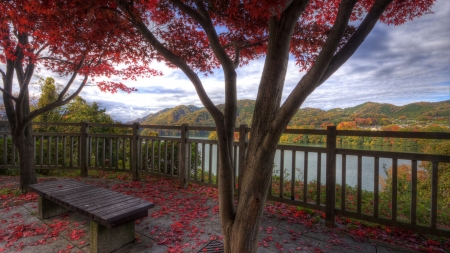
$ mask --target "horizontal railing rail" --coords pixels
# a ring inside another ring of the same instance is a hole
[[[450,237],[449,223],[442,220],[450,217],[447,211],[449,207],[439,198],[441,182],[440,175],[442,166],[450,162],[450,154],[443,155],[414,152],[401,152],[355,149],[337,145],[337,141],[344,136],[370,138],[393,138],[450,140],[450,133],[336,130],[334,126],[326,130],[304,129],[285,129],[284,135],[297,135],[321,136],[327,141],[319,146],[308,146],[282,143],[278,144],[269,199],[325,212],[327,225],[334,225],[336,215],[428,233]],[[44,126],[56,126],[60,132],[67,128],[68,133],[56,132],[34,132],[35,158],[36,169],[41,173],[53,169],[63,169],[80,170],[81,176],[87,176],[90,170],[100,170],[131,173],[133,179],[138,181],[139,175],[154,175],[179,180],[182,187],[191,182],[210,186],[217,187],[217,173],[219,165],[217,141],[189,135],[215,131],[215,127],[146,125],[135,124],[96,124],[83,122],[79,123],[33,123],[33,127]],[[244,124],[234,130],[239,133],[239,139],[233,143],[232,157],[234,161],[235,187],[239,191],[239,175],[242,175],[250,129]],[[18,154],[12,142],[9,132],[0,132],[0,160],[0,169],[18,168]],[[423,194],[418,187],[424,170],[424,166],[428,166],[430,188],[424,200]],[[146,129],[176,133],[176,136],[160,136],[144,135],[142,131]],[[408,185],[404,186],[404,169],[407,164]],[[97,133],[99,128],[111,129],[110,133]],[[408,191],[406,196],[403,192],[406,186]]]

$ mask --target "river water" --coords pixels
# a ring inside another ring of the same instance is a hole
[[[374,157],[362,157],[362,190],[374,191]],[[337,148],[371,150],[416,153],[420,152],[419,148],[409,147],[395,147],[383,146],[379,147],[365,146],[338,145]],[[357,184],[357,166],[358,156],[346,155],[346,184],[355,187]],[[317,166],[318,154],[313,152],[308,152],[307,178],[308,182],[317,181]],[[295,180],[304,181],[304,152],[296,151],[295,168]],[[284,150],[284,176],[285,180],[291,180],[292,170],[292,151]],[[392,166],[392,159],[388,158],[379,158],[379,176],[385,178],[387,177],[385,170]],[[342,155],[337,155],[336,162],[336,176],[338,185],[342,183]],[[280,176],[281,151],[277,149],[274,161],[274,166],[273,175]],[[213,144],[211,148],[212,154],[212,174],[217,175],[217,146]],[[326,153],[321,153],[321,182],[323,185],[326,181]],[[205,171],[208,171],[209,161],[209,155],[210,149],[207,143],[205,150]],[[398,166],[404,164],[411,165],[411,160],[406,160],[398,159]],[[309,144],[300,146],[317,147],[325,147],[325,144]],[[201,154],[202,145],[198,145],[199,150],[199,154]],[[200,137],[195,137],[195,139],[205,139]],[[237,168],[240,166],[237,163]]]

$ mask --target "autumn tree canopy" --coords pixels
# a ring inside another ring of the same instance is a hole
[[[110,10],[110,4],[106,1],[100,1],[6,0],[0,2],[0,72],[4,83],[0,88],[14,143],[19,153],[19,161],[21,184],[20,189],[26,192],[28,183],[37,181],[34,172],[34,158],[25,154],[33,154],[30,123],[35,117],[67,103],[78,95],[81,90],[89,83],[96,85],[103,91],[114,92],[121,90],[128,92],[135,90],[124,85],[119,78],[132,80],[140,76],[148,76],[160,73],[148,67],[150,63],[155,57],[135,30],[131,29],[122,16]],[[46,70],[67,77],[67,82],[53,101],[30,111],[29,98],[29,86],[35,73],[41,70]],[[104,80],[114,76],[115,80]]]
[[[170,66],[176,67],[185,73],[194,86],[203,104],[212,116],[216,125],[219,154],[219,201],[222,229],[224,236],[225,252],[256,252],[258,230],[273,168],[273,160],[279,139],[290,120],[307,97],[347,61],[366,38],[378,21],[394,25],[398,25],[430,11],[433,0],[311,0],[259,0],[220,0],[216,1],[186,0],[159,1],[155,0],[115,0],[117,12],[125,16],[147,42],[152,50]],[[254,111],[245,163],[239,168],[239,203],[234,206],[234,178],[232,149],[237,107],[237,68],[261,57],[265,58]],[[223,112],[214,105],[204,88],[199,73],[210,74],[213,69],[220,67],[224,75],[225,106]],[[306,71],[286,100],[281,102],[288,61],[291,56],[295,58],[300,70]]]

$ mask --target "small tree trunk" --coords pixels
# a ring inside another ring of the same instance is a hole
[[[33,141],[31,125],[25,127],[24,131],[16,135],[12,136],[14,144],[18,150],[20,178],[19,187],[22,193],[26,193],[28,190],[28,185],[37,183],[37,178],[34,166],[35,166],[34,145]]]

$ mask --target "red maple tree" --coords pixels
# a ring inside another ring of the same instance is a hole
[[[72,1],[5,0],[0,2],[0,71],[3,81],[3,85],[0,90],[3,94],[3,100],[6,113],[10,126],[13,142],[18,151],[20,174],[20,189],[26,193],[29,184],[38,182],[34,171],[34,148],[30,123],[37,116],[54,108],[65,104],[78,95],[88,82],[95,81],[93,77],[106,77],[117,76],[127,79],[134,79],[138,76],[148,76],[160,73],[148,67],[155,54],[149,50],[137,32],[129,27],[128,22],[122,16],[110,11],[108,2]],[[53,102],[35,110],[30,110],[29,99],[29,86],[33,76],[39,69],[45,69],[69,78],[57,100]],[[122,82],[106,81],[100,81],[95,83],[101,90],[114,93],[119,90],[130,92],[136,89],[125,86]]]
[[[148,43],[168,64],[182,70],[193,84],[202,103],[212,116],[216,125],[219,151],[219,172],[218,177],[220,212],[224,240],[225,252],[256,252],[259,226],[271,179],[274,155],[279,138],[295,113],[308,96],[348,60],[362,43],[378,21],[389,24],[398,25],[429,12],[434,0],[263,0],[219,0],[215,1],[187,0],[158,1],[154,0],[115,0],[118,12],[127,17]],[[237,101],[237,68],[259,57],[266,57],[258,90],[245,162],[239,168],[239,203],[234,205],[234,176],[232,151],[233,134],[235,129]],[[206,92],[198,72],[209,73],[215,68],[222,68],[224,79],[225,106],[223,113],[215,106]],[[294,56],[300,69],[306,71],[284,103],[281,100],[289,56]]]

